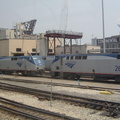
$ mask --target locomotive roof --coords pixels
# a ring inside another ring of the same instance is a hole
[[[0,59],[13,58],[25,58],[34,57],[32,58],[37,57],[43,57],[41,56],[36,55],[34,56],[10,56],[0,57]]]
[[[89,53],[91,54],[68,54],[56,55],[54,56],[115,56],[120,55],[120,53],[93,53],[95,54]]]

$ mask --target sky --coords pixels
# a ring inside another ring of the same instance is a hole
[[[87,43],[91,43],[91,39],[95,37],[99,38],[103,38],[102,17],[102,0],[0,0],[0,16],[1,14],[0,21],[0,28],[7,28],[12,29],[15,24],[18,23],[28,21],[33,19],[37,19],[36,25],[34,31],[35,34],[40,33],[44,33],[48,30],[65,30],[69,31],[82,32],[83,34],[83,38],[81,39],[81,43],[83,44]],[[105,32],[105,37],[111,37],[109,36],[119,35],[120,31],[120,27],[116,24],[120,24],[120,0],[103,0],[104,4],[104,12]]]

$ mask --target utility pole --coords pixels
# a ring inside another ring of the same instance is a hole
[[[103,53],[107,52],[106,51],[105,48],[105,34],[104,21],[104,5],[103,0],[102,1],[102,18],[103,30]]]

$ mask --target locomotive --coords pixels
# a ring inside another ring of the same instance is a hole
[[[43,60],[41,56],[12,56],[8,57],[0,57],[0,73],[5,74],[20,73],[23,75],[32,76],[40,75],[44,74],[45,65]]]
[[[58,76],[62,76],[63,78],[78,79],[82,76],[92,76],[94,79],[95,80],[102,78],[109,79],[115,79],[116,82],[120,82],[120,54],[115,53],[113,54],[75,54],[74,56],[74,54],[58,56],[55,56],[55,58],[52,62],[51,67],[51,76],[53,77]]]

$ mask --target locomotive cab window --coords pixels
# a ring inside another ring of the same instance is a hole
[[[73,60],[73,56],[72,55],[70,59]]]
[[[78,56],[78,59],[81,59],[81,56]]]
[[[87,59],[87,56],[83,56],[82,60],[83,58],[84,60]]]
[[[75,59],[78,59],[79,57],[80,56],[75,56]]]
[[[75,56],[75,59],[81,59],[81,56]]]
[[[14,60],[17,60],[17,58],[14,58]]]
[[[67,55],[66,60],[69,60],[69,56],[68,57]]]
[[[120,59],[120,55],[119,56],[118,54],[117,59]]]
[[[44,57],[41,59],[46,60],[46,57]]]
[[[11,60],[17,60],[17,58],[11,58]]]

